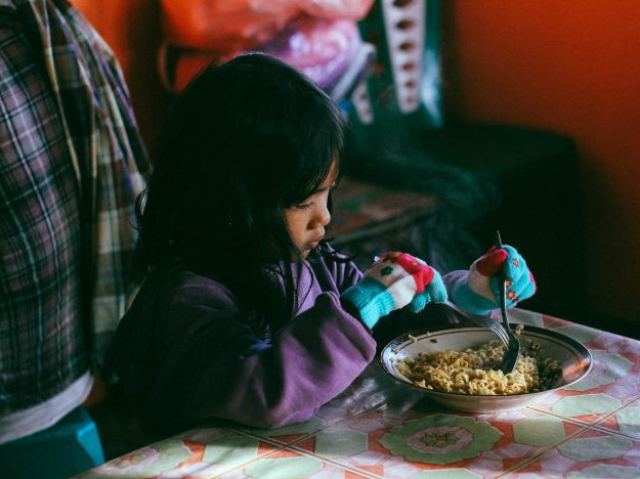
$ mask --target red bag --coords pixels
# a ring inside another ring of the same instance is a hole
[[[374,0],[189,0],[161,0],[165,44],[160,56],[160,70],[166,86],[172,91],[181,91],[199,71],[212,62],[223,62],[246,51],[260,51],[273,54],[305,73],[322,88],[329,89],[338,84],[341,77],[358,58],[363,66],[373,50],[363,46],[355,21],[365,16]]]

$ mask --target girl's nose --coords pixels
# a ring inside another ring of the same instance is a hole
[[[319,226],[323,226],[323,227],[329,224],[331,220],[331,215],[327,207],[322,207],[324,208],[319,209],[315,218],[314,218],[317,225]]]

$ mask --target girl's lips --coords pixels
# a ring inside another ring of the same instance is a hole
[[[321,238],[314,240],[311,241],[306,244],[306,247],[310,250],[316,248],[319,244],[323,237],[321,237]]]

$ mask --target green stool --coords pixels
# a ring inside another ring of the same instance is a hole
[[[44,430],[29,436],[4,444],[0,446],[0,478],[5,479],[63,479],[104,463],[104,456],[96,425],[84,407],[78,407],[64,417],[54,425]]]

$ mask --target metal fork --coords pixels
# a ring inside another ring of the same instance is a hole
[[[503,328],[508,338],[508,342],[506,345],[506,350],[500,365],[500,369],[506,374],[513,372],[520,353],[520,343],[519,339],[512,331],[509,322],[506,304],[506,279],[502,270],[499,273],[500,286],[499,291],[499,301]],[[496,230],[496,248],[502,248],[500,232]]]
[[[464,318],[482,327],[484,327],[492,331],[504,345],[507,349],[509,345],[509,338],[506,332],[500,323],[489,317],[476,315],[470,313],[460,308],[450,301],[446,301],[438,304],[443,304],[445,305]]]

